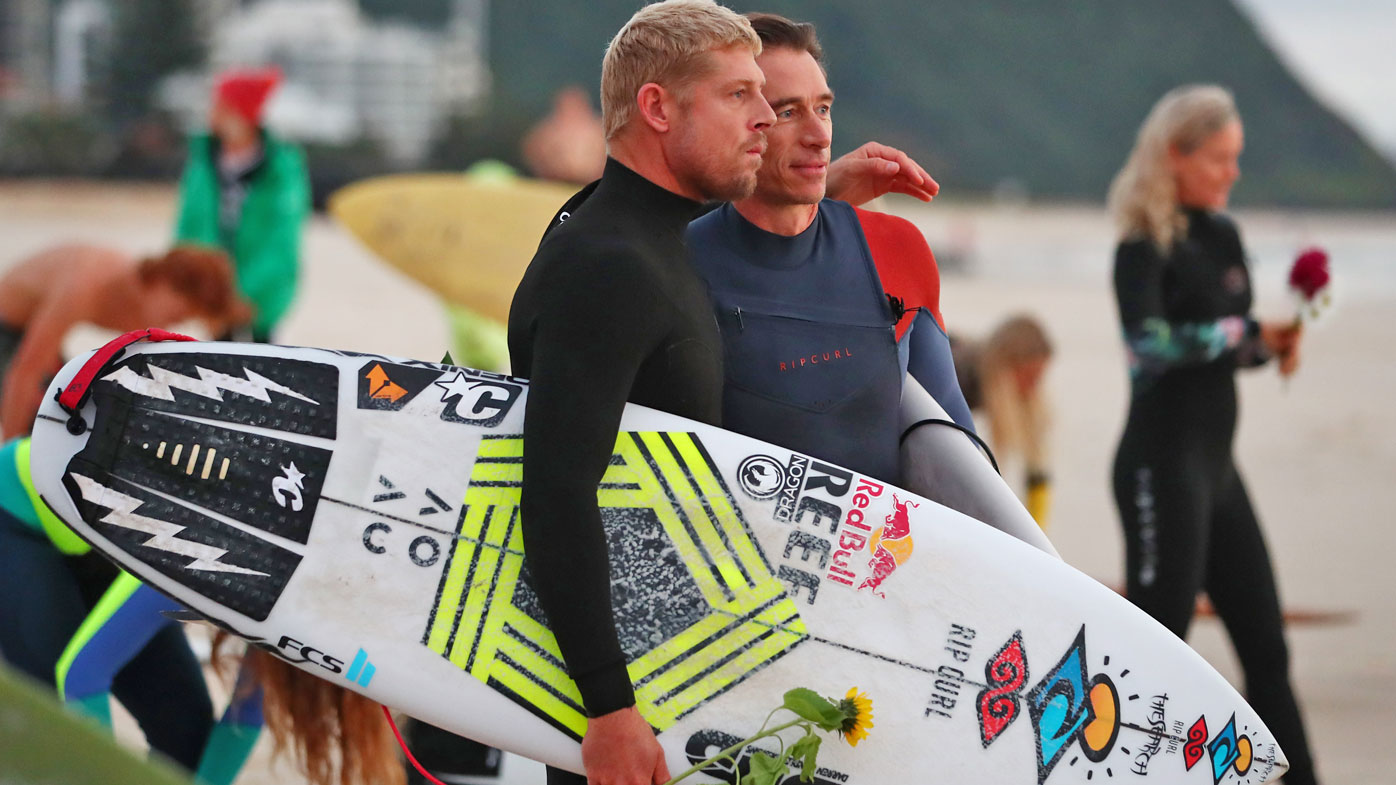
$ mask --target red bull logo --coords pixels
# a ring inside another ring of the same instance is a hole
[[[902,502],[894,492],[893,499],[893,512],[885,517],[885,524],[869,537],[868,550],[873,554],[868,564],[870,575],[858,586],[858,590],[869,589],[878,597],[885,597],[879,587],[895,570],[911,556],[914,544],[910,532],[909,508],[920,507],[917,503],[910,501]]]

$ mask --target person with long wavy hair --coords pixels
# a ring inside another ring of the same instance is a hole
[[[956,373],[967,404],[974,412],[987,415],[989,442],[1000,465],[1021,463],[1025,472],[1025,506],[1041,528],[1047,529],[1050,511],[1051,477],[1049,457],[1049,437],[1051,429],[1051,410],[1041,381],[1054,351],[1046,330],[1038,320],[1025,313],[1009,317],[999,324],[981,341],[967,339],[958,334],[950,336]]]
[[[265,725],[274,740],[276,754],[290,753],[292,759],[312,785],[402,785],[406,780],[396,742],[379,703],[297,668],[250,644],[243,655],[243,668],[253,676],[246,684],[262,688],[262,708]],[[226,673],[234,657],[228,648],[233,636],[220,630],[214,638],[214,666]]]
[[[1309,785],[1317,780],[1289,674],[1289,658],[1274,574],[1261,530],[1232,454],[1237,410],[1235,371],[1277,358],[1281,375],[1297,368],[1299,331],[1292,323],[1261,323],[1251,316],[1252,292],[1245,251],[1235,224],[1223,212],[1237,177],[1244,135],[1240,116],[1230,93],[1218,86],[1185,86],[1163,95],[1142,125],[1134,149],[1112,185],[1108,202],[1120,229],[1114,264],[1114,284],[1129,361],[1131,392],[1129,414],[1113,466],[1113,487],[1126,541],[1127,597],[1181,637],[1187,634],[1198,592],[1205,590],[1226,627],[1245,674],[1246,694],[1289,758],[1288,784]]]

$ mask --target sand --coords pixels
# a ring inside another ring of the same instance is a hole
[[[1396,387],[1396,365],[1391,356],[1396,289],[1379,262],[1396,259],[1396,222],[1393,217],[1292,213],[1240,214],[1239,220],[1253,248],[1267,253],[1257,266],[1258,313],[1278,318],[1291,312],[1282,294],[1282,253],[1297,242],[1331,233],[1368,257],[1360,283],[1330,320],[1306,336],[1300,373],[1286,386],[1270,368],[1242,375],[1237,458],[1266,532],[1285,605],[1294,610],[1353,612],[1342,624],[1293,624],[1289,631],[1294,674],[1322,778],[1328,783],[1396,783],[1396,750],[1384,738],[1396,725],[1396,590],[1390,556],[1396,553],[1396,519],[1387,500],[1396,479],[1396,410],[1386,399]],[[1055,403],[1053,540],[1068,562],[1111,585],[1122,583],[1122,543],[1106,480],[1126,408],[1126,376],[1107,273],[1111,232],[1096,208],[1001,209],[940,202],[929,208],[889,205],[917,220],[948,264],[952,249],[962,249],[970,271],[946,274],[941,307],[952,328],[980,335],[1008,313],[1030,310],[1048,326],[1058,351],[1046,380]],[[284,343],[356,349],[438,360],[448,343],[443,313],[431,293],[374,260],[328,220],[316,217],[307,232],[301,295],[278,337]],[[0,185],[0,269],[51,243],[75,240],[104,243],[136,253],[158,251],[168,240],[174,198],[169,188],[67,184]],[[1220,623],[1202,618],[1189,636],[1193,645],[1240,687],[1241,678]],[[291,783],[301,781],[287,764],[271,764],[265,742],[240,783]],[[508,760],[505,781],[542,783],[538,766]],[[70,350],[89,348],[104,335],[84,328],[69,337]],[[121,736],[138,744],[130,727]]]

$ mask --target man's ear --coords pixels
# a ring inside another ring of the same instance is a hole
[[[636,94],[636,112],[645,124],[658,133],[665,133],[670,130],[675,119],[673,114],[677,104],[674,94],[657,83],[651,82],[643,85]]]

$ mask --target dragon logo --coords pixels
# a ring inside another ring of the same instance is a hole
[[[764,455],[755,455],[746,458],[739,465],[737,473],[739,485],[746,494],[757,500],[765,500],[775,496],[785,483],[786,475],[785,469],[772,457]]]

